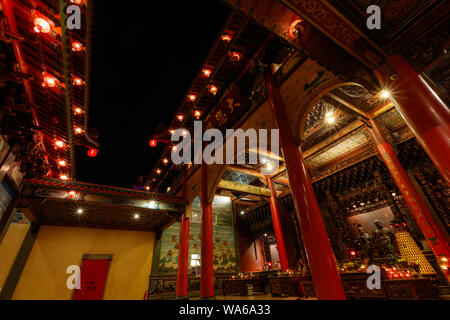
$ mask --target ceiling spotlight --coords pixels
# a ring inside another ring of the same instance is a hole
[[[168,163],[168,159],[166,157],[164,160],[163,158],[163,163],[166,164]]]
[[[77,214],[81,214],[85,211],[81,208],[77,209]]]
[[[62,174],[64,175],[60,175],[60,179],[63,180],[68,180],[68,179],[67,175],[66,175]]]
[[[74,130],[76,134],[81,134],[83,131],[81,128],[77,127],[74,129]]]
[[[392,196],[394,196],[395,198],[396,194],[395,191],[394,193],[393,191]]]
[[[184,119],[184,115],[181,114],[177,116],[177,118],[180,122]]]
[[[197,97],[198,96],[194,94],[190,94],[189,93],[188,98],[190,101],[195,101],[195,100]]]
[[[326,119],[327,123],[332,124],[334,123],[336,119],[334,118],[336,117],[330,117]]]
[[[161,174],[161,169],[157,169],[156,172],[157,174]]]
[[[65,167],[67,164],[65,160],[60,160],[59,162],[58,160],[58,165],[62,167]]]
[[[145,188],[147,191],[150,190],[150,186],[146,186]]]
[[[82,113],[82,109],[80,107],[76,107],[75,109],[74,107],[74,113],[77,114],[81,114]]]
[[[194,112],[194,116],[198,119],[199,117],[200,119],[201,113],[199,110],[195,110]]]
[[[139,214],[134,214],[134,218],[137,219],[139,219],[140,215],[139,217]]]
[[[246,212],[242,210],[240,213],[242,215],[246,214],[244,213]]]
[[[77,193],[76,192],[72,190],[72,191],[69,192],[70,197],[71,196],[73,196]]]
[[[385,99],[390,97],[390,95],[389,91],[385,90],[382,90],[381,93],[381,97]]]
[[[267,237],[267,233],[264,233],[264,237]]]

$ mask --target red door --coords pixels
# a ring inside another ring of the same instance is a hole
[[[82,261],[81,272],[81,288],[74,291],[73,300],[102,300],[109,266],[111,259],[88,259]]]

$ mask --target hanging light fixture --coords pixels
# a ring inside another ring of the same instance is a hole
[[[87,153],[88,156],[91,157],[96,157],[98,154],[98,149],[94,148],[90,148]]]
[[[214,95],[216,95],[218,91],[218,90],[217,86],[213,85],[212,85],[210,86],[209,87],[209,92]]]
[[[58,160],[58,165],[62,167],[65,167],[67,164],[65,160],[60,160],[59,162]]]
[[[50,23],[49,25],[48,21],[40,17],[36,17],[34,20],[34,26],[33,28],[34,32],[39,33],[49,33],[51,30]]]
[[[60,140],[55,140],[55,146],[59,148],[63,148],[64,146],[64,142]]]
[[[189,94],[188,97],[189,100],[193,102],[197,97],[197,95],[195,94]]]
[[[212,71],[211,69],[206,68],[205,67],[202,71],[203,76],[208,77],[211,75]]]
[[[72,49],[72,51],[76,52],[80,52],[82,49],[82,45],[81,43],[77,41],[73,41],[71,45]]]
[[[195,110],[194,113],[195,118],[199,119],[201,116],[201,112],[199,110]]]
[[[221,40],[225,42],[230,42],[232,40],[232,36],[228,34],[225,34],[221,36]]]
[[[242,56],[242,54],[236,51],[232,51],[234,52],[230,52],[230,58],[233,63],[237,63],[241,60]]]
[[[73,85],[77,86],[81,86],[83,83],[84,82],[80,79],[82,78],[76,77],[74,77],[72,83]]]
[[[42,87],[48,87],[52,88],[56,86],[56,79],[50,76],[47,75],[43,77],[43,80]]]
[[[157,145],[157,140],[154,139],[150,139],[149,143],[150,147],[156,147]]]

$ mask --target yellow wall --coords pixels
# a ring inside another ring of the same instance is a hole
[[[13,299],[71,299],[72,293],[66,286],[66,281],[69,276],[66,272],[66,268],[70,265],[80,265],[84,254],[112,254],[113,258],[111,262],[104,293],[104,299],[129,299],[142,300],[144,293],[148,288],[148,283],[152,260],[154,241],[154,232],[112,230],[81,228],[42,226],[39,231],[38,235],[13,296]]]
[[[11,268],[28,230],[30,226],[29,224],[23,224],[11,223],[7,231],[3,240],[0,244],[0,288],[2,288],[5,282]]]

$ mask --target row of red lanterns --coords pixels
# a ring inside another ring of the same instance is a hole
[[[242,58],[242,54],[236,51],[231,51],[229,54],[231,61],[235,63],[239,62]],[[213,67],[205,66],[201,72],[203,77],[209,78],[213,71]],[[216,95],[219,89],[215,84],[208,85],[208,90],[211,94]],[[221,36],[221,40],[227,43],[231,42],[233,36],[227,33]],[[187,99],[193,102],[197,99],[197,93],[191,93],[187,95]],[[149,147],[156,147],[158,143],[158,139],[149,139]],[[193,114],[196,119],[199,120],[202,114],[200,110],[193,110]],[[176,117],[179,122],[182,122],[184,119],[184,115],[179,113]],[[160,175],[162,171],[159,168],[155,170],[156,174]],[[163,161],[164,164],[166,164],[170,161],[166,158],[164,158]],[[171,134],[173,134],[175,130],[172,129],[168,131]],[[176,150],[176,146],[172,146],[172,150],[174,151]],[[146,190],[150,190],[150,186],[146,186]]]
[[[49,33],[51,29],[50,23],[43,17],[36,17],[34,20],[34,25],[33,30],[37,33]],[[55,78],[44,72],[43,75],[43,81],[42,86],[52,88],[56,86],[57,82]],[[83,45],[78,41],[71,41],[71,50],[75,52],[81,52],[83,49]],[[77,86],[82,86],[85,82],[80,78],[75,75],[72,79],[72,85]],[[89,148],[86,154],[90,157],[96,157],[98,154],[98,149],[94,148]],[[55,140],[55,148],[64,148],[65,146],[64,142],[60,140]],[[65,160],[59,160],[57,164],[61,167],[67,167],[67,164]],[[84,111],[79,107],[74,107],[74,114],[80,114]],[[75,133],[80,134],[84,131],[80,127],[75,127],[74,129]],[[81,4],[81,0],[71,0],[70,2],[77,5]],[[67,175],[61,173],[60,179],[64,180],[68,180]]]

